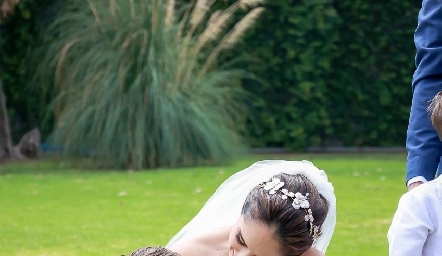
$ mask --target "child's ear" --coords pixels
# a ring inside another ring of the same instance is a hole
[[[437,132],[440,140],[442,141],[442,91],[439,91],[435,96],[431,101],[431,102],[428,109],[431,113],[431,121],[433,126]]]
[[[442,133],[441,133],[437,130],[438,135],[440,140],[442,141]]]
[[[442,139],[442,104],[441,102],[437,102],[439,103],[436,103],[432,112],[431,119],[432,124],[435,129],[437,132],[440,139],[441,141]]]

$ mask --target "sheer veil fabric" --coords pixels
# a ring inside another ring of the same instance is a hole
[[[223,182],[216,191],[209,199],[199,213],[175,235],[169,242],[166,247],[169,247],[183,239],[185,239],[220,227],[233,225],[240,216],[243,204],[249,192],[257,185],[268,180],[273,176],[282,172],[290,175],[300,174],[309,179],[319,192],[328,201],[330,206],[328,214],[322,226],[322,235],[318,240],[314,247],[325,254],[327,248],[333,235],[336,223],[336,199],[333,186],[328,180],[326,173],[316,167],[310,162],[305,160],[301,161],[267,160],[263,160],[255,163],[249,167],[241,171],[236,173]]]

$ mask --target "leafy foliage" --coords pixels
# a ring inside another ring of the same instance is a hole
[[[266,12],[262,15],[262,20],[246,37],[243,45],[225,57],[230,58],[244,53],[258,60],[254,63],[241,63],[239,66],[259,75],[267,83],[259,84],[252,81],[244,81],[244,88],[255,95],[255,99],[249,102],[249,110],[248,129],[253,147],[281,147],[302,150],[309,146],[387,146],[404,144],[411,97],[411,78],[413,71],[414,57],[413,32],[417,24],[417,16],[421,2],[413,1],[398,1],[394,0],[370,2],[361,0],[353,1],[326,1],[276,0],[265,2]]]
[[[17,5],[14,1],[4,2],[2,6],[6,5],[8,9],[3,11],[3,14],[0,20],[0,77],[3,81],[5,94],[7,95],[8,110],[10,110],[9,115],[11,119],[12,127],[15,137],[20,137],[14,132],[23,132],[30,127],[22,127],[21,119],[28,119],[28,94],[25,87],[26,71],[26,66],[25,57],[32,41],[32,33],[34,33],[34,26],[31,21],[30,10],[31,6],[28,5],[23,1]],[[15,108],[9,108],[12,102]]]
[[[415,51],[413,44],[413,32],[417,24],[417,15],[422,2],[409,0],[365,1],[341,1],[273,0],[259,4],[267,8],[258,22],[248,30],[239,44],[220,54],[223,60],[253,57],[253,62],[235,62],[232,67],[250,71],[260,77],[264,82],[246,79],[242,83],[244,89],[255,97],[246,101],[247,125],[246,133],[253,147],[274,146],[302,150],[309,146],[337,145],[358,146],[396,146],[404,144],[411,97],[411,77],[414,69],[413,62]],[[42,81],[29,81],[29,75],[39,71],[30,60],[28,54],[37,52],[33,42],[38,36],[36,24],[52,18],[44,7],[36,8],[35,2],[22,0],[14,13],[0,27],[0,76],[4,81],[13,130],[17,131],[20,118],[28,126],[45,125],[52,128],[53,120],[43,119],[41,114],[47,106],[34,91]],[[53,75],[43,85],[46,89],[44,98],[53,98],[51,86]],[[222,0],[213,5],[218,8],[228,8],[235,0]],[[43,1],[53,9],[63,1]],[[243,13],[237,12],[230,22],[241,19]],[[207,21],[215,12],[211,9],[202,20]],[[193,0],[182,0],[175,3],[183,3],[196,4]],[[209,52],[211,47],[201,48],[201,54]],[[203,27],[195,28],[195,34],[202,32]],[[50,42],[57,37],[53,36],[44,43]],[[176,17],[184,13],[177,12]],[[217,41],[210,41],[210,46]],[[196,45],[194,37],[192,43]]]
[[[417,1],[379,1],[374,4],[362,1],[348,2],[336,1],[335,7],[343,21],[353,21],[351,22],[343,22],[339,27],[338,57],[333,60],[333,67],[337,71],[330,82],[330,89],[341,93],[334,94],[330,101],[331,116],[334,121],[332,132],[346,145],[366,145],[373,146],[404,145],[411,102],[411,80],[414,69],[414,58],[415,50],[413,40],[413,34],[417,24],[417,17],[421,2]]]
[[[45,136],[53,126],[42,124],[45,107],[41,102],[40,94],[37,87],[32,82],[31,76],[35,71],[35,64],[31,60],[30,55],[35,49],[39,32],[44,25],[43,24],[54,10],[57,0],[41,0],[37,2],[33,1],[23,0],[18,3],[16,0],[3,1],[4,15],[0,20],[0,78],[3,82],[11,125],[12,134],[16,141],[27,131],[38,126]]]
[[[303,1],[278,1],[269,3],[268,10],[263,17],[265,26],[256,28],[256,38],[247,50],[253,53],[258,53],[261,63],[250,68],[268,82],[267,86],[258,86],[254,83],[245,83],[246,88],[256,94],[258,99],[252,103],[252,107],[257,109],[255,119],[249,119],[249,128],[252,132],[254,138],[259,138],[254,144],[258,146],[280,146],[299,149],[311,145],[316,145],[321,142],[325,132],[329,129],[331,124],[330,115],[326,107],[328,100],[328,79],[333,71],[332,61],[335,55],[337,38],[336,29],[340,21],[339,16],[331,5],[319,2]]]
[[[52,139],[54,143],[63,145],[67,153],[85,153],[93,155],[105,165],[138,169],[146,167],[194,165],[203,162],[217,163],[235,156],[243,145],[239,133],[243,125],[241,98],[243,94],[233,81],[245,75],[243,71],[213,69],[218,55],[224,49],[232,46],[238,38],[252,23],[263,9],[257,8],[252,10],[240,20],[232,30],[224,31],[224,24],[238,8],[243,7],[240,2],[234,3],[227,10],[216,12],[205,19],[210,2],[198,1],[194,7],[183,6],[184,12],[179,12],[172,1],[155,0],[137,1],[118,0],[102,1],[67,1],[48,29],[49,42],[45,44],[46,54],[42,59],[37,76],[46,91],[52,90],[52,84],[46,78],[55,76],[54,88],[56,97],[52,107],[55,114],[56,126]],[[217,44],[216,38],[222,38]]]

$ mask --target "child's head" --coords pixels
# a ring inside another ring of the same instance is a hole
[[[157,246],[159,247],[146,247],[140,248],[130,254],[130,256],[180,256],[180,255],[169,250],[168,249],[161,246]]]
[[[431,121],[438,134],[440,139],[442,140],[442,91],[439,91],[434,97],[431,101],[430,106],[429,104],[428,110],[431,114]]]

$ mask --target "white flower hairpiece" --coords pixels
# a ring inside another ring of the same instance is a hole
[[[284,186],[284,182],[281,182],[280,179],[276,178],[269,182],[265,182],[264,189],[270,192],[268,193],[271,195],[272,195],[276,193],[280,188]]]
[[[270,195],[276,194],[278,192],[282,193],[281,198],[285,200],[289,198],[293,199],[292,205],[294,209],[304,209],[306,213],[305,218],[304,216],[305,221],[309,222],[310,226],[310,234],[313,238],[313,244],[315,244],[317,240],[321,235],[320,226],[313,225],[314,218],[312,214],[312,210],[310,208],[310,204],[308,200],[309,198],[309,192],[304,195],[299,192],[291,192],[284,188],[281,188],[286,184],[278,178],[274,178],[272,181],[265,182],[261,185],[265,190],[269,192]]]

